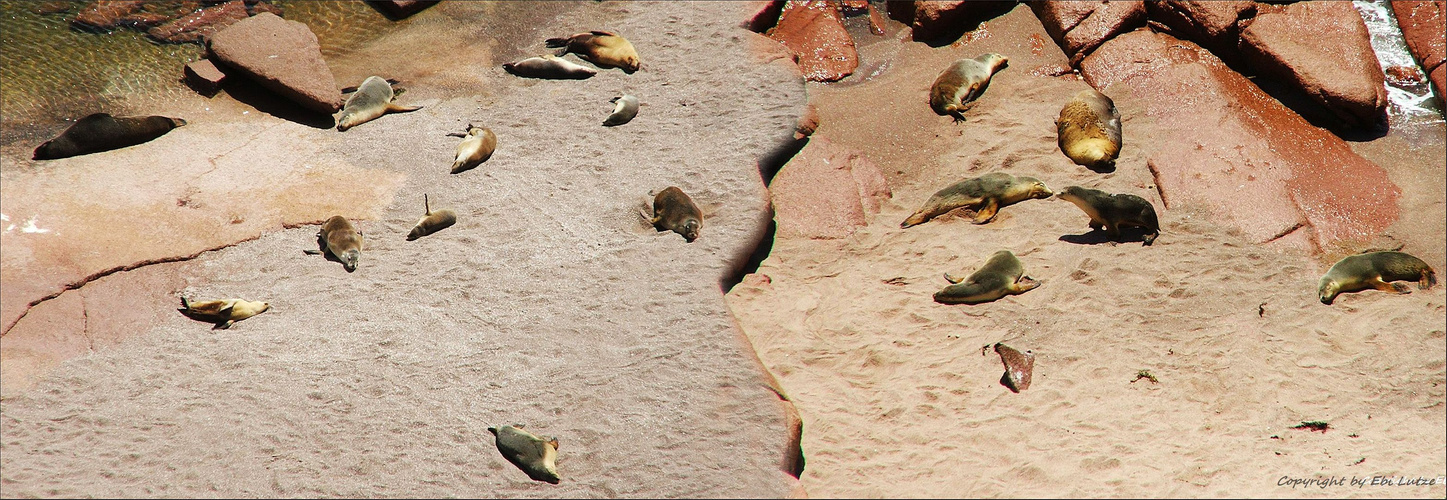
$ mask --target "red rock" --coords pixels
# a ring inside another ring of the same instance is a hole
[[[1391,6],[1409,49],[1427,74],[1439,96],[1447,95],[1444,91],[1444,61],[1447,61],[1447,38],[1443,35],[1447,30],[1447,3],[1442,0],[1392,0]]]
[[[264,13],[236,23],[212,36],[209,47],[215,59],[229,68],[233,68],[272,91],[314,111],[331,114],[339,110],[342,103],[342,95],[334,77],[322,55],[317,38],[305,24],[286,20],[269,13]]]
[[[1300,2],[1284,6],[1281,12],[1260,13],[1241,33],[1241,51],[1248,64],[1261,75],[1277,79],[1301,89],[1349,127],[1370,128],[1384,120],[1387,100],[1383,73],[1370,42],[1370,35],[1358,11],[1348,2]],[[1330,39],[1330,43],[1312,42]]]
[[[1437,67],[1429,73],[1428,78],[1433,84],[1438,96],[1447,96],[1447,92],[1444,92],[1444,82],[1447,82],[1447,64],[1437,65]]]
[[[1088,84],[1113,96],[1122,109],[1137,109],[1148,129],[1135,132],[1154,139],[1140,146],[1148,151],[1148,164],[1167,209],[1187,203],[1205,207],[1221,222],[1238,228],[1255,242],[1307,241],[1315,250],[1334,249],[1368,240],[1397,219],[1399,189],[1388,179],[1385,170],[1356,154],[1346,143],[1332,133],[1311,125],[1197,44],[1160,33],[1134,31],[1107,42],[1080,64]],[[1307,239],[1293,234],[1301,230],[1309,233]]]
[[[868,223],[867,213],[878,213],[881,198],[888,199],[891,195],[882,173],[860,152],[816,136],[774,176],[769,189],[774,208],[779,235],[823,239],[844,238]]]
[[[226,27],[249,17],[244,0],[233,0],[220,5],[209,7],[148,30],[148,36],[157,41],[167,43],[199,43]]]
[[[913,39],[917,41],[936,39],[955,30],[963,29],[970,20],[983,18],[985,14],[1017,2],[1010,1],[965,0],[921,0],[913,2],[913,13],[909,16]]]
[[[97,30],[109,30],[119,26],[123,17],[136,12],[142,8],[144,2],[139,0],[127,0],[125,1],[102,1],[94,2],[78,14],[71,22],[73,27],[80,29]]]
[[[263,13],[271,13],[280,17],[283,17],[283,12],[281,8],[267,2],[258,2],[249,6],[251,15],[255,15]]]
[[[367,0],[368,4],[390,16],[395,19],[399,19],[408,17],[437,3],[437,0]]]
[[[1166,32],[1177,38],[1190,40],[1209,50],[1219,58],[1231,64],[1242,62],[1238,48],[1240,32],[1243,24],[1249,24],[1249,20],[1257,15],[1257,3],[1249,0],[1165,0],[1147,2],[1146,7],[1150,25],[1158,31]]]
[[[194,90],[208,97],[215,95],[218,91],[226,75],[219,70],[209,59],[202,59],[186,64],[183,71],[185,80]]]
[[[867,11],[869,18],[871,33],[882,36],[886,33],[884,29],[885,23],[883,17],[873,5],[874,4],[866,4]]]
[[[817,128],[819,123],[819,117],[817,108],[811,103],[806,106],[805,112],[797,120],[794,138],[800,140],[813,134]]]
[[[745,28],[757,33],[764,33],[776,26],[786,3],[786,0],[769,0],[767,1],[755,2],[757,5],[757,12],[745,24]]]
[[[1417,84],[1421,83],[1426,80],[1422,73],[1414,66],[1407,66],[1397,65],[1385,68],[1384,71],[1387,80],[1395,85],[1402,86]]]
[[[1071,65],[1076,65],[1102,43],[1123,33],[1145,25],[1146,19],[1146,9],[1142,1],[1045,1],[1029,3],[1046,30],[1070,59]]]
[[[858,57],[853,39],[843,26],[838,3],[831,0],[791,0],[786,5],[777,25],[767,35],[779,41],[793,53],[805,78],[823,82],[836,81],[850,75],[858,65]]]
[[[172,19],[171,16],[159,13],[149,12],[137,12],[126,16],[120,19],[120,25],[129,28],[141,31],[145,31],[162,24]]]
[[[797,57],[782,44],[774,39],[764,35],[752,32],[748,35],[749,41],[748,45],[753,62],[760,65],[775,64],[787,67],[790,72],[798,75],[802,79],[802,72],[797,63]]]

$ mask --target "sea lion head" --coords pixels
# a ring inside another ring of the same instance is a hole
[[[1016,180],[1023,183],[1028,183],[1029,189],[1029,193],[1028,197],[1031,199],[1043,199],[1048,198],[1054,194],[1043,182],[1032,177],[1020,177]]]
[[[678,230],[681,235],[684,236],[687,242],[692,242],[699,236],[700,226],[700,222],[696,219],[690,218],[681,225]]]
[[[1329,277],[1324,276],[1319,283],[1319,298],[1321,302],[1326,305],[1332,304],[1335,297],[1340,293],[1340,284]]]
[[[987,66],[990,70],[992,74],[1007,67],[1009,59],[1008,57],[998,53],[987,53],[975,58],[975,60]]]
[[[619,68],[623,70],[626,74],[631,74],[641,69],[641,64],[636,55],[629,55],[620,59],[618,63]]]
[[[349,272],[354,272],[357,268],[360,256],[360,251],[353,249],[344,252],[338,256],[344,267]]]
[[[338,121],[337,127],[338,131],[345,131],[365,121],[361,119],[360,113],[345,113]]]

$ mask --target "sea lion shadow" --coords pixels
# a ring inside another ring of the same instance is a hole
[[[328,129],[336,126],[332,116],[307,109],[245,78],[228,78],[222,85],[222,89],[231,97],[239,102],[249,105],[259,111],[285,120],[320,129]]]
[[[1086,168],[1096,173],[1105,174],[1113,173],[1118,169],[1113,161],[1108,164],[1102,165],[1086,166]]]
[[[1064,242],[1083,245],[1096,245],[1104,243],[1128,243],[1137,242],[1144,243],[1147,232],[1144,228],[1132,227],[1125,227],[1120,229],[1121,233],[1121,240],[1116,240],[1112,239],[1105,230],[1101,229],[1092,230],[1086,233],[1075,235],[1062,235],[1058,239]]]

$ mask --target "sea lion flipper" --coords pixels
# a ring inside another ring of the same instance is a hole
[[[615,34],[610,32],[597,30],[589,31],[590,34],[597,36],[616,36]]]
[[[992,197],[984,200],[983,204],[977,212],[973,222],[975,224],[984,224],[989,222],[998,214],[999,204],[997,199]]]
[[[565,47],[568,45],[570,38],[550,38],[545,40],[545,46],[548,48],[552,48]],[[560,56],[566,53],[566,49],[558,54]]]
[[[961,283],[962,279],[953,277],[947,272],[943,274],[945,280],[952,284],[956,284]]]
[[[419,110],[423,108],[423,106],[405,106],[399,105],[395,103],[388,103],[385,109],[386,112],[407,112]]]
[[[211,329],[216,330],[223,330],[228,329],[234,324],[234,320],[227,320],[217,324]]]
[[[320,250],[303,250],[304,253],[310,255],[321,255],[323,252]]]

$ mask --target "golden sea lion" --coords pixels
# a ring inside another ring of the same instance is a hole
[[[607,117],[603,123],[604,126],[615,126],[625,124],[632,120],[638,114],[640,102],[636,97],[627,94],[613,98],[610,102],[616,103],[614,111]]]
[[[380,117],[389,112],[406,112],[413,111],[423,108],[419,106],[408,107],[396,104],[393,100],[395,94],[391,85],[388,81],[376,76],[369,76],[346,101],[341,112],[337,127],[339,131],[345,131],[353,127]]]
[[[427,195],[424,193],[424,203],[425,215],[408,234],[407,240],[412,241],[424,236],[429,235],[451,226],[456,222],[456,216],[454,212],[450,210],[440,210],[436,212],[431,211]]]
[[[993,348],[999,355],[1006,370],[999,382],[1015,393],[1028,389],[1030,385],[1033,371],[1034,354],[1029,350],[1022,352],[1001,343],[996,343]]]
[[[1144,198],[1130,194],[1111,194],[1098,190],[1074,186],[1069,186],[1060,192],[1057,197],[1075,204],[1087,214],[1090,219],[1089,227],[1094,230],[1103,228],[1112,240],[1120,241],[1121,233],[1120,228],[1126,226],[1143,227],[1146,231],[1143,240],[1143,246],[1152,244],[1159,235],[1159,226],[1153,206]]]
[[[177,310],[192,319],[216,324],[212,329],[228,329],[236,322],[246,319],[266,311],[270,308],[269,303],[234,299],[192,302],[181,296],[182,307]]]
[[[931,87],[930,98],[930,106],[939,116],[950,115],[954,117],[955,122],[966,121],[962,113],[975,105],[975,100],[981,96],[988,86],[994,73],[1008,66],[1008,57],[995,53],[987,53],[972,59],[961,59],[956,61],[937,77]]]
[[[542,55],[504,64],[503,67],[508,73],[522,77],[546,79],[586,79],[595,75],[597,71],[561,58],[550,55]]]
[[[1319,282],[1319,299],[1324,304],[1331,305],[1338,294],[1358,291],[1370,288],[1401,294],[1411,293],[1407,284],[1390,283],[1396,281],[1416,281],[1421,289],[1425,290],[1436,284],[1435,271],[1421,259],[1406,253],[1395,251],[1377,251],[1345,257],[1332,266]]]
[[[495,435],[495,445],[505,458],[527,474],[531,479],[556,484],[561,481],[556,468],[557,451],[559,442],[555,437],[536,436],[522,429],[522,423],[497,427],[489,427],[488,430]]]
[[[683,236],[687,242],[693,242],[699,235],[703,218],[702,212],[692,201],[690,197],[678,188],[670,186],[656,194],[653,205],[654,215],[650,222],[658,231],[671,230]]]
[[[1015,177],[999,171],[956,183],[937,192],[918,210],[901,224],[901,228],[906,228],[923,223],[958,208],[964,207],[977,211],[973,221],[976,224],[984,224],[993,219],[1000,208],[1025,200],[1047,198],[1053,194],[1043,182],[1031,177]]]
[[[187,122],[183,119],[157,116],[114,117],[105,113],[95,113],[82,118],[68,128],[58,136],[42,144],[34,150],[33,160],[57,159],[111,150],[139,144],[158,138],[176,127],[184,126]]]
[[[934,301],[944,304],[976,304],[993,301],[1008,295],[1020,294],[1040,286],[1041,282],[1024,275],[1023,267],[1019,260],[1008,250],[1001,250],[992,255],[982,267],[964,280],[953,278],[947,272],[944,277],[951,285],[934,294]]]
[[[455,136],[465,138],[457,145],[456,157],[451,169],[451,173],[456,174],[471,169],[488,160],[495,151],[497,143],[497,137],[490,128],[480,127],[469,124],[466,134],[456,133],[450,133],[449,136]]]
[[[323,250],[306,250],[305,253],[316,254],[328,253],[340,261],[348,272],[353,272],[357,267],[362,247],[363,235],[344,217],[338,215],[329,218],[318,232],[318,240]]]
[[[1059,147],[1063,153],[1075,163],[1096,170],[1103,170],[1113,167],[1121,148],[1122,140],[1120,114],[1110,98],[1093,89],[1079,91],[1062,109],[1056,121]]]
[[[570,52],[602,68],[619,68],[630,74],[640,69],[641,65],[636,51],[631,43],[621,36],[605,31],[592,31],[585,33],[580,33],[564,38],[551,38],[546,40],[546,46],[550,48],[563,48],[557,53],[558,57]]]

